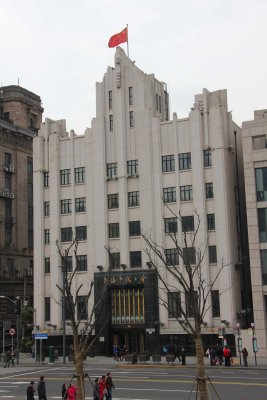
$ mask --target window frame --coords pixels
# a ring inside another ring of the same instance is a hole
[[[133,192],[128,192],[128,207],[139,207],[140,205],[140,198],[139,191],[131,191]]]
[[[166,248],[168,249],[164,249],[164,253],[165,257],[166,266],[170,267],[174,267],[179,265],[179,253],[177,248]]]
[[[79,272],[87,272],[88,268],[87,261],[87,256],[86,254],[84,255],[77,255],[76,262],[76,271]]]
[[[206,199],[213,199],[214,197],[213,182],[207,182],[209,183],[205,183],[205,189]]]
[[[118,239],[120,236],[120,230],[119,223],[117,222],[115,223],[108,223],[108,238],[111,239]]]
[[[78,197],[80,198],[75,198],[75,212],[78,213],[82,212],[86,212],[86,197]]]
[[[162,156],[162,171],[163,173],[174,172],[175,170],[175,159],[174,154],[170,154],[172,155],[166,155]]]
[[[72,210],[72,204],[71,199],[63,199],[61,200],[60,201],[60,211],[61,215],[67,214],[71,214]]]
[[[86,241],[87,239],[87,226],[85,225],[81,226],[76,226],[75,229],[75,239],[79,241]]]
[[[182,153],[178,154],[179,165],[179,169],[180,171],[185,170],[191,170],[191,152],[185,152],[187,153]]]
[[[108,168],[106,170],[107,174],[107,178],[112,179],[117,178],[118,171],[118,167],[117,162],[112,162],[114,163],[107,163],[106,167]]]
[[[71,183],[71,169],[67,168],[69,169],[66,169],[60,170],[60,185],[63,186],[70,185]]]
[[[117,193],[107,194],[107,207],[109,210],[114,209],[118,209],[119,207],[119,194]]]
[[[141,225],[140,220],[135,220],[137,221],[129,221],[129,237],[137,237],[141,236]]]
[[[171,319],[176,319],[181,318],[182,314],[181,311],[181,292],[179,291],[169,291],[167,294],[168,300],[167,298],[168,310],[168,318]]]
[[[178,218],[176,217],[168,217],[164,218],[164,232],[167,234],[177,234],[178,232]]]
[[[133,269],[138,268],[142,268],[142,252],[140,251],[130,251],[130,268]]]
[[[127,175],[130,176],[138,176],[139,172],[139,168],[138,159],[134,160],[128,160],[127,163]]]
[[[84,166],[82,167],[78,167],[74,168],[74,174],[75,180],[75,184],[80,184],[85,183],[85,168]]]
[[[180,200],[181,202],[192,201],[193,199],[193,189],[192,185],[184,185],[180,186]]]
[[[72,229],[71,227],[61,227],[61,242],[63,243],[67,242],[71,242],[73,238],[73,234]]]
[[[184,233],[189,232],[193,232],[195,231],[194,220],[194,215],[190,216],[182,216],[181,218],[182,232]]]
[[[163,202],[167,204],[168,203],[175,203],[177,201],[176,192],[176,187],[166,187],[168,188],[163,188]]]

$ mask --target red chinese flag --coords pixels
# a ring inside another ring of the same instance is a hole
[[[111,48],[118,46],[120,44],[128,41],[128,29],[126,26],[126,28],[119,33],[118,33],[114,35],[110,38],[108,43],[108,47]]]

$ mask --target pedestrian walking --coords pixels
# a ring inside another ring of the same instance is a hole
[[[46,387],[45,383],[44,376],[41,376],[38,384],[37,389],[39,400],[47,400],[46,393]]]
[[[219,365],[221,366],[223,362],[223,350],[221,346],[218,346],[217,349],[217,353]]]
[[[76,400],[76,393],[78,389],[77,387],[72,384],[70,384],[68,389],[67,392],[68,400]]]
[[[34,391],[35,393],[34,386],[34,381],[31,381],[27,388],[27,400],[34,400]]]
[[[248,358],[248,352],[246,348],[245,347],[242,351],[243,358],[243,362],[245,367],[248,367],[247,356]]]
[[[101,375],[103,376],[99,379],[99,396],[100,400],[103,400],[105,395],[107,394],[106,383],[106,379],[105,375]]]
[[[62,386],[62,400],[66,400],[67,398],[67,388],[65,382]]]
[[[100,393],[99,382],[99,378],[97,378],[96,377],[95,382],[93,386],[93,399],[95,400],[99,400],[100,398]]]
[[[225,361],[225,366],[226,366],[230,367],[231,365],[231,354],[230,350],[226,345],[223,350],[223,354]]]
[[[109,371],[107,374],[106,381],[106,385],[107,391],[106,400],[112,400],[112,389],[115,389],[111,375],[111,374]]]

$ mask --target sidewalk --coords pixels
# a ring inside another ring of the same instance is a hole
[[[160,363],[153,363],[152,358],[150,360],[143,363],[137,362],[139,363],[134,364],[123,361],[115,361],[112,357],[97,356],[93,357],[88,357],[85,361],[85,367],[98,366],[117,368],[137,368],[152,367],[159,368],[174,367],[181,368],[181,363],[177,360],[173,363],[166,363],[166,357],[162,356]],[[19,366],[15,365],[14,367],[4,368],[2,362],[0,365],[0,375],[10,373],[22,372],[28,369],[36,368],[40,369],[50,367],[50,368],[57,367],[74,367],[73,362],[66,360],[66,364],[63,364],[62,356],[52,364],[50,364],[48,358],[41,364],[35,362],[35,359],[31,358],[29,354],[20,354]],[[236,365],[230,368],[255,369],[267,369],[267,360],[263,358],[257,358],[257,365],[256,367],[254,357],[248,357],[248,367]],[[192,368],[196,367],[196,357],[186,357],[186,367]],[[226,368],[223,366],[210,366],[210,362],[209,358],[205,358],[205,365],[210,368],[214,369],[219,368]],[[235,359],[239,361],[239,358],[235,357]]]

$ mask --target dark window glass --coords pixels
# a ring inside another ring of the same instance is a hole
[[[133,105],[133,88],[131,87],[129,87],[129,105]]]
[[[119,208],[119,200],[118,193],[114,194],[110,194],[107,196],[108,200],[108,209],[115,209]]]
[[[45,229],[44,232],[44,241],[46,244],[50,243],[50,229]]]
[[[141,234],[141,232],[140,221],[130,221],[129,224],[129,235],[130,237],[135,236],[140,236]]]
[[[266,243],[267,241],[267,208],[259,208],[258,211],[258,222],[259,228],[260,242],[262,243]]]
[[[61,242],[68,242],[72,241],[72,229],[71,227],[67,227],[65,228],[61,228]]]
[[[44,262],[45,271],[43,271],[47,274],[51,273],[50,272],[50,257],[45,257]]]
[[[45,321],[50,321],[50,297],[45,297],[44,299],[45,317]]]
[[[76,226],[76,240],[81,241],[86,240],[87,238],[87,227],[85,226]]]
[[[109,253],[109,265],[110,269],[119,269],[120,267],[120,254],[119,252],[115,252],[113,253]]]
[[[215,215],[213,214],[207,214],[207,228],[210,232],[210,230],[215,230]]]
[[[109,116],[109,128],[110,132],[113,132],[114,127],[113,120],[113,116],[111,113]]]
[[[189,201],[193,200],[193,194],[192,185],[186,185],[184,186],[180,186],[180,201]]]
[[[209,263],[211,263],[216,264],[217,262],[217,253],[216,246],[214,245],[212,246],[208,246],[209,256]]]
[[[170,187],[166,188],[163,188],[163,199],[164,203],[169,203],[176,202],[176,188],[174,187]]]
[[[12,155],[9,153],[5,153],[4,156],[4,166],[8,168],[9,168],[9,167],[12,163]]]
[[[133,128],[134,126],[134,115],[133,111],[130,111],[129,114],[129,124],[130,128]]]
[[[44,216],[49,216],[50,212],[50,203],[51,202],[47,201],[45,202],[44,203]]]
[[[212,162],[211,149],[207,149],[203,151],[204,163],[204,167],[208,167],[212,166]]]
[[[257,200],[258,202],[267,200],[267,167],[263,168],[259,168],[255,169],[256,183],[256,192]]]
[[[87,302],[88,302],[87,296],[77,296],[76,300],[77,304],[77,319],[80,320],[87,320],[88,316],[88,306]]]
[[[174,233],[174,234],[178,232],[178,228],[177,219],[176,217],[172,217],[170,218],[164,218],[165,233]]]
[[[67,185],[71,183],[71,170],[69,169],[63,169],[65,170],[60,170],[60,184],[63,185]]]
[[[66,256],[65,259],[65,263],[66,271],[68,272],[72,272],[73,268],[72,256]]]
[[[168,318],[180,318],[181,316],[181,293],[179,292],[168,292]]]
[[[164,155],[166,156],[162,156],[162,172],[168,172],[175,171],[175,162],[174,155]]]
[[[112,91],[109,91],[108,94],[109,105],[109,109],[112,109]]]
[[[260,250],[261,260],[262,278],[262,283],[263,285],[267,285],[267,249],[262,249],[264,250]]]
[[[188,293],[185,294],[186,312],[186,316],[189,318],[193,318],[194,316],[194,296]],[[194,292],[194,295],[197,296],[197,294],[198,293]]]
[[[138,175],[138,160],[129,160],[131,161],[127,161],[127,175],[130,176],[134,176]]]
[[[179,154],[179,170],[184,170],[191,169],[191,153],[189,152],[187,153],[183,153]]]
[[[172,266],[179,265],[179,257],[178,250],[176,248],[173,248],[169,249],[165,249],[165,253],[166,263],[167,266]]]
[[[76,262],[76,271],[78,272],[82,272],[87,271],[87,255],[77,255]]]
[[[44,187],[49,187],[49,172],[44,172]]]
[[[85,167],[79,167],[74,169],[75,175],[75,183],[84,183],[85,181]]]
[[[212,309],[212,316],[213,318],[220,317],[220,299],[219,290],[213,290],[211,291]]]
[[[117,163],[108,163],[107,166],[107,177],[109,178],[113,178],[117,177]]]
[[[75,201],[75,212],[85,212],[86,210],[86,198],[84,197],[80,197],[82,198],[76,198]]]
[[[184,265],[188,265],[188,266],[197,264],[196,263],[196,254],[195,247],[185,247],[187,248],[183,248],[183,261]]]
[[[213,183],[207,183],[205,184],[206,192],[206,199],[210,199],[214,197],[213,190]]]
[[[194,230],[194,216],[185,216],[181,218],[182,224],[182,231],[185,232],[193,232]]]
[[[61,214],[66,214],[71,213],[71,199],[65,199],[61,200]]]
[[[140,205],[139,202],[139,191],[135,191],[133,192],[129,192],[128,195],[128,207],[136,207]]]
[[[130,267],[133,268],[137,268],[142,267],[142,264],[141,251],[131,251],[130,254]]]
[[[119,227],[119,223],[109,223],[108,226],[108,237],[111,238],[119,238],[120,234]]]

